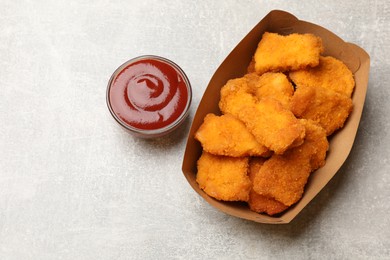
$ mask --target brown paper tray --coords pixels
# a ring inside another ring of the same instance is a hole
[[[189,134],[185,151],[182,170],[191,187],[211,205],[224,212],[233,216],[261,223],[268,223],[277,224],[288,223],[313,199],[338,171],[350,153],[357,131],[362,112],[367,90],[370,62],[370,57],[363,49],[354,44],[345,42],[335,34],[324,28],[308,22],[300,20],[291,14],[283,11],[274,10],[267,15],[246,35],[221,64],[211,79],[195,114]],[[243,76],[259,42],[264,31],[275,32],[280,34],[301,33],[312,33],[322,38],[325,50],[324,56],[329,55],[341,60],[349,67],[354,74],[356,86],[352,97],[354,108],[343,129],[334,134],[330,139],[330,146],[325,165],[312,174],[305,188],[305,192],[301,200],[295,205],[278,217],[272,217],[250,211],[248,206],[243,203],[222,202],[211,198],[201,190],[196,182],[196,163],[201,154],[202,150],[200,143],[194,139],[194,134],[202,123],[206,113],[220,114],[218,103],[220,96],[220,89],[228,80]]]

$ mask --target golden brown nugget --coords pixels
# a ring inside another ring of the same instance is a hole
[[[301,144],[305,135],[305,128],[293,114],[290,110],[286,109],[277,101],[271,98],[262,98],[257,104],[244,106],[238,114],[238,118],[244,123],[249,130],[255,137],[257,141],[276,153],[277,154],[282,154],[289,148]]]
[[[248,204],[251,210],[260,213],[266,213],[269,215],[274,215],[282,212],[288,208],[287,206],[280,202],[272,198],[257,194],[252,188],[249,194]],[[264,163],[266,159],[256,157],[250,160],[249,169],[249,179],[253,182],[257,172],[259,171],[261,167]]]
[[[275,99],[281,103],[284,107],[288,108],[290,100],[294,92],[294,87],[288,79],[286,75],[282,73],[266,73],[260,76],[255,73],[249,73],[240,78],[238,78],[228,82],[221,90],[221,99],[223,100],[221,103],[222,109],[226,110],[227,102],[231,103],[235,101],[234,105],[237,105],[236,102],[243,102],[247,100],[250,103],[255,103],[260,99],[266,97],[270,97]],[[234,109],[234,113],[239,109]]]
[[[264,196],[273,198],[287,206],[290,206],[299,201],[303,194],[305,185],[311,172],[310,160],[308,158],[300,156],[299,153],[293,152],[294,148],[281,155],[274,154],[271,158],[267,160],[256,174],[253,184],[253,188],[256,193]]]
[[[305,86],[298,86],[291,100],[290,107],[295,116],[299,118],[310,119],[317,122],[325,129],[328,136],[337,130],[343,127],[345,122],[353,108],[352,100],[344,95],[338,93],[330,89],[319,87],[314,88]]]
[[[257,142],[253,135],[248,131],[243,122],[242,122],[230,114],[219,116],[212,114],[207,114],[202,125],[200,127],[195,134],[195,138],[200,141],[204,150],[215,155],[221,155],[234,157],[253,156],[267,156],[270,152],[266,147]]]
[[[347,97],[351,97],[355,84],[354,78],[352,73],[344,63],[337,59],[329,56],[325,57],[320,57],[320,62],[318,66],[313,68],[308,68],[303,70],[293,71],[289,73],[289,76],[296,85],[303,85],[311,87],[322,87],[330,89],[342,94],[346,95]]]
[[[323,128],[317,123],[311,120],[301,119],[300,122],[305,126],[306,134],[304,142],[301,146],[295,147],[293,151],[299,153],[301,157],[307,158],[310,160],[311,170],[313,171],[325,165],[326,154],[329,148],[329,144],[326,133],[325,129]]]
[[[257,95],[256,94],[257,89],[261,86],[260,83],[260,78],[261,78],[258,74],[254,73],[247,73],[241,78],[246,80],[247,92],[253,95]]]
[[[262,37],[258,45],[254,55],[256,73],[261,74],[268,72],[281,72],[302,69],[308,67],[316,67],[319,63],[319,58],[324,49],[320,38],[312,34],[299,34],[295,33],[285,36],[274,33],[265,32]]]
[[[220,93],[221,95],[219,103],[219,108],[223,114],[231,114],[237,116],[240,110],[247,105],[251,104],[255,104],[257,102],[257,98],[251,93],[251,89],[248,85],[247,79],[243,77],[241,78],[233,79],[228,81],[221,89]]]
[[[275,99],[279,101],[285,108],[289,108],[289,104],[294,92],[294,87],[290,82],[285,74],[281,73],[265,73],[257,79],[257,86],[254,91],[257,98],[260,99],[266,97],[270,97]]]
[[[196,179],[201,189],[205,191],[205,193],[214,198],[219,200],[230,201],[248,201],[251,187],[251,182],[247,174],[249,159],[248,157],[237,158],[213,155],[207,152],[203,152],[197,163],[198,172],[197,173]]]
[[[220,109],[224,115],[228,113],[237,116],[239,112],[244,106],[254,104],[261,98],[270,97],[275,99],[281,103],[285,108],[289,108],[289,103],[294,91],[294,89],[291,83],[283,73],[266,73],[261,76],[254,73],[249,73],[240,78],[229,80],[221,90],[221,98],[219,104]]]
[[[261,195],[273,198],[282,203],[289,206],[297,202],[302,196],[306,184],[311,172],[321,167],[325,164],[326,153],[329,146],[326,135],[325,130],[316,123],[310,120],[301,120],[306,130],[306,136],[303,144],[289,150],[284,155],[274,155],[263,164],[258,171],[253,182],[253,187],[254,191]]]

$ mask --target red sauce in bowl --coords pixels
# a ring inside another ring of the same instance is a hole
[[[172,62],[164,58],[156,56],[141,56],[125,63],[116,70],[109,81],[107,93],[107,103],[110,111],[114,118],[125,128],[140,137],[156,137],[164,135],[175,129],[185,118],[188,114],[188,110],[191,102],[191,89],[190,84],[186,76],[179,66]]]

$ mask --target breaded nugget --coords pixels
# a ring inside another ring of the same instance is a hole
[[[251,187],[251,182],[247,174],[248,172],[248,168],[249,158],[247,157],[237,158],[213,155],[203,151],[203,152],[197,163],[198,172],[197,173],[196,179],[201,189],[205,191],[210,196],[218,200],[231,201],[248,201]]]
[[[257,79],[257,86],[255,92],[256,97],[260,99],[266,97],[271,97],[279,101],[285,108],[289,108],[290,99],[293,95],[294,91],[294,87],[290,82],[285,74],[281,73],[265,73]]]
[[[242,78],[233,79],[228,81],[221,89],[220,93],[221,95],[219,103],[219,108],[223,114],[231,114],[236,116],[243,107],[250,104],[254,104],[257,102],[257,98],[252,94],[247,82],[246,78],[242,77]]]
[[[249,130],[255,137],[257,141],[276,153],[281,154],[285,152],[288,148],[301,144],[305,135],[305,128],[293,114],[290,110],[286,109],[277,101],[271,98],[264,98],[254,105],[249,105],[242,107],[238,114],[238,118],[244,123]]]
[[[314,122],[310,120],[301,120],[306,130],[306,136],[303,144],[287,151],[282,155],[274,155],[263,164],[258,171],[253,182],[253,187],[254,191],[261,195],[272,198],[288,206],[290,206],[298,201],[302,195],[306,184],[311,172],[321,167],[325,164],[326,153],[329,146],[324,129]]]
[[[284,107],[288,108],[290,100],[293,94],[294,88],[284,73],[266,73],[260,76],[255,73],[249,73],[240,78],[230,80],[221,88],[221,98],[219,104],[220,110],[225,114],[229,113],[236,116],[239,110],[244,106],[256,103],[260,99],[266,97],[272,97],[281,103]]]
[[[302,196],[305,184],[306,184],[311,172],[310,160],[305,157],[301,157],[297,152],[292,152],[294,148],[281,155],[274,154],[271,158],[267,160],[256,174],[253,184],[253,188],[256,193],[264,196],[273,198],[285,205],[290,206],[297,202]]]
[[[254,73],[250,73],[246,74],[241,78],[246,80],[247,92],[253,95],[255,95],[257,90],[261,85],[260,84],[260,78],[261,78],[258,74]]]
[[[296,33],[285,36],[274,33],[266,32],[263,35],[261,40],[258,45],[254,56],[256,73],[261,74],[268,72],[283,72],[285,71],[302,69],[308,67],[316,67],[319,63],[319,58],[324,49],[320,38],[312,34],[298,34]]]
[[[207,114],[202,125],[200,127],[195,134],[195,138],[200,141],[204,150],[215,155],[220,155],[236,157],[250,156],[265,156],[270,155],[270,151],[264,146],[257,142],[253,135],[246,129],[245,124],[230,114],[219,116],[212,114]]]
[[[310,119],[317,122],[325,129],[328,136],[338,129],[342,127],[351,112],[353,107],[352,100],[346,96],[338,93],[330,89],[319,87],[310,87],[301,85],[303,86],[298,86],[290,102],[290,108],[294,115],[299,118]]]
[[[274,215],[282,212],[288,208],[287,206],[280,202],[275,200],[275,199],[264,196],[257,193],[252,188],[249,194],[248,204],[251,210],[260,213],[266,213],[269,215]],[[256,157],[251,159],[249,165],[249,179],[253,182],[256,175],[263,163],[264,165],[265,159]]]
[[[305,126],[306,134],[304,142],[301,146],[294,148],[294,152],[300,153],[300,156],[310,159],[311,170],[313,171],[323,166],[325,163],[326,154],[329,148],[329,142],[328,142],[325,129],[323,128],[317,123],[311,120],[301,119],[300,122]]]
[[[337,59],[329,56],[325,57],[320,57],[320,61],[319,65],[313,68],[308,68],[303,70],[293,71],[289,73],[289,76],[296,85],[303,85],[311,87],[322,87],[334,90],[335,91],[348,97],[351,97],[355,84],[352,72],[348,68],[344,63]]]

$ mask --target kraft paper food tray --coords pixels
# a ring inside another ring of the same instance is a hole
[[[266,16],[246,35],[221,64],[211,79],[195,114],[188,138],[182,168],[184,174],[192,188],[206,200],[209,204],[222,211],[233,216],[262,223],[271,223],[276,224],[289,223],[321,190],[337,172],[348,156],[352,147],[356,134],[361,116],[366,95],[368,80],[370,61],[369,55],[361,48],[354,44],[345,42],[335,34],[326,29],[314,24],[305,21],[299,20],[293,15],[283,11],[273,10]],[[325,49],[323,56],[332,56],[343,61],[349,68],[353,72],[356,84],[352,98],[354,106],[352,112],[346,122],[344,128],[329,138],[330,145],[325,166],[312,173],[306,186],[303,197],[299,202],[277,217],[272,217],[264,214],[260,214],[250,211],[248,206],[244,203],[234,202],[224,202],[216,200],[210,197],[201,190],[196,182],[196,176],[197,170],[196,163],[202,153],[202,148],[199,142],[194,139],[194,134],[202,123],[204,118],[207,113],[221,114],[218,105],[221,87],[230,79],[241,77],[245,74],[258,43],[265,31],[274,32],[285,35],[292,33],[312,33],[322,38]]]

